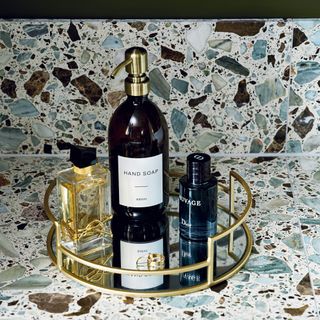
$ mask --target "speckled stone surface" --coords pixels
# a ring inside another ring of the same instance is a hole
[[[199,150],[214,153],[279,153],[285,150],[289,96],[291,52],[294,22],[281,20],[219,21],[131,21],[40,21],[0,21],[0,152],[5,153],[59,153],[57,142],[62,140],[81,144],[96,145],[101,153],[107,153],[107,129],[110,117],[114,109],[123,98],[123,81],[125,74],[114,80],[109,79],[110,72],[123,58],[125,49],[136,45],[145,47],[149,51],[151,90],[151,97],[159,106],[165,115],[170,129],[170,152],[187,152]]]
[[[240,273],[218,286],[190,295],[156,299],[122,298],[115,295],[101,294],[88,289],[66,278],[48,261],[46,249],[46,236],[51,224],[43,214],[42,201],[46,185],[56,174],[58,170],[68,165],[64,160],[57,158],[22,157],[10,158],[1,157],[0,162],[0,214],[1,218],[0,249],[1,254],[0,265],[0,317],[4,319],[72,319],[75,315],[82,319],[235,319],[317,319],[318,312],[316,304],[320,291],[319,259],[320,249],[319,245],[318,196],[318,171],[320,167],[319,159],[313,158],[277,158],[262,162],[252,157],[240,158],[215,158],[216,175],[221,183],[227,183],[229,169],[234,169],[246,179],[252,191],[254,202],[248,221],[254,237],[254,246],[252,255],[245,267]],[[180,176],[185,170],[185,159],[177,158],[171,160],[171,176]],[[314,200],[311,207],[306,205],[303,197]],[[176,188],[177,178],[173,178],[171,185],[172,189]]]
[[[310,157],[306,158],[293,158],[289,163],[290,173],[293,183],[294,191],[297,196],[295,199],[297,211],[301,226],[303,239],[306,252],[309,258],[309,268],[312,282],[318,307],[320,306],[320,235],[320,202],[319,179],[320,161],[318,157]]]
[[[61,153],[59,146],[62,141],[96,146],[101,155],[107,153],[107,130],[111,113],[124,98],[123,86],[124,72],[114,81],[109,76],[112,69],[123,60],[125,49],[138,44],[149,51],[151,90],[150,96],[163,111],[169,126],[171,154],[204,151],[209,153],[244,154],[239,158],[216,157],[214,165],[220,182],[227,183],[229,170],[234,169],[248,181],[254,200],[248,223],[254,235],[253,253],[245,268],[237,275],[217,287],[189,295],[156,299],[123,298],[92,291],[66,278],[56,270],[47,256],[46,239],[50,223],[44,214],[42,201],[46,186],[59,170],[69,165],[62,158],[18,157],[0,157],[0,318],[7,319],[110,319],[309,319],[319,319],[320,299],[320,160],[315,157],[277,157],[276,153],[318,153],[320,149],[319,121],[320,39],[320,20],[277,20],[225,21],[221,20],[191,21],[42,21],[0,21],[0,154],[12,153],[23,154]],[[178,177],[185,172],[185,157],[171,159],[171,191],[177,191]],[[177,219],[173,218],[170,225],[172,229],[177,227]],[[170,240],[175,241],[178,235],[173,232]],[[171,201],[171,209],[175,208],[177,202]],[[265,153],[259,157],[248,153]]]
[[[289,126],[287,152],[319,152],[320,148],[319,121],[320,117],[319,98],[319,72],[320,62],[318,54],[320,42],[320,19],[316,20],[305,20],[297,21],[293,33],[293,43],[291,63],[292,63],[292,82],[289,102],[290,101],[288,125]]]

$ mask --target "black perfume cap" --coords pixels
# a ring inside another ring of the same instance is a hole
[[[90,147],[78,146],[70,144],[70,160],[76,167],[80,168],[84,168],[93,165],[97,163],[96,148]]]
[[[211,159],[209,155],[205,153],[191,153],[187,158],[187,177],[188,183],[197,184],[201,184],[206,182],[210,180],[211,175],[211,171],[210,164]]]

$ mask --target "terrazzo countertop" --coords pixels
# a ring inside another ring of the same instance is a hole
[[[0,319],[7,319],[85,319],[210,319],[319,319],[320,293],[320,194],[319,190],[320,176],[320,160],[316,158],[283,157],[256,159],[252,157],[234,158],[218,158],[214,159],[217,174],[220,181],[226,183],[229,170],[234,169],[247,180],[253,194],[253,206],[248,220],[248,224],[254,235],[254,245],[251,258],[239,274],[215,287],[191,295],[152,299],[148,298],[125,298],[114,295],[102,294],[86,288],[62,275],[51,262],[46,252],[46,239],[51,223],[44,215],[43,206],[43,198],[46,186],[59,170],[69,165],[63,159],[54,157],[0,157],[0,287]],[[180,159],[171,159],[171,168],[176,173],[184,172],[184,162]]]

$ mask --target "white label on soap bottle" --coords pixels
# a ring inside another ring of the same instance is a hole
[[[156,270],[157,268],[152,267],[150,264],[150,255],[155,255],[163,258],[163,239],[152,242],[138,243],[132,243],[124,241],[120,241],[120,246],[121,268],[127,269],[140,270]],[[121,286],[132,289],[150,289],[158,286],[163,284],[163,275],[157,276],[131,275],[121,275]]]
[[[163,201],[163,168],[162,153],[156,156],[143,158],[131,158],[118,156],[119,195],[119,203],[124,206],[131,207],[147,207],[159,204]]]

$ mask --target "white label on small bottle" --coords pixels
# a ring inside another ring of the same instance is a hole
[[[127,269],[140,270],[154,270],[161,269],[154,266],[153,262],[158,258],[158,260],[163,259],[163,239],[152,242],[140,243],[132,243],[124,241],[120,241],[120,246],[121,268]],[[163,284],[163,275],[157,276],[131,275],[121,275],[121,286],[132,289],[150,289],[158,286]]]
[[[147,207],[159,204],[163,201],[163,177],[162,154],[156,156],[143,158],[131,158],[118,156],[119,195],[119,203],[124,206],[131,207]]]

